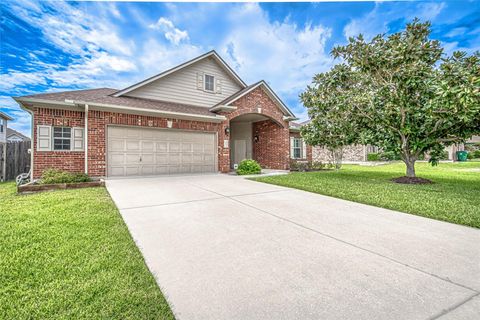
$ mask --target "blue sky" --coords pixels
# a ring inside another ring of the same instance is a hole
[[[0,94],[0,109],[15,117],[10,126],[30,136],[30,119],[28,114],[22,111],[10,97],[43,92],[102,87],[122,88],[215,48],[248,84],[265,79],[279,95],[300,118],[306,118],[306,113],[297,96],[308,84],[315,73],[326,71],[337,62],[328,55],[333,46],[346,43],[348,38],[363,33],[368,39],[376,34],[396,32],[415,17],[432,22],[432,38],[442,41],[447,54],[460,49],[471,53],[480,49],[480,1],[326,2],[310,3],[207,3],[84,2],[36,1],[1,1]]]

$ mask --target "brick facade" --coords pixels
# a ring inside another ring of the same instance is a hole
[[[218,150],[218,171],[227,173],[230,169],[230,150],[224,146],[224,140],[228,140],[229,136],[225,134],[225,130],[230,124],[231,119],[244,114],[253,113],[265,115],[271,119],[254,126],[259,138],[258,143],[254,143],[254,153],[264,168],[287,169],[289,164],[289,141],[288,122],[283,120],[283,114],[277,106],[260,87],[251,92],[233,103],[238,109],[231,113],[225,113],[226,121],[218,123],[173,119],[149,116],[90,110],[88,114],[88,173],[92,176],[106,176],[106,133],[108,125],[123,125],[156,128],[167,128],[167,120],[173,120],[172,129],[195,130],[217,132]],[[76,127],[84,127],[84,111],[75,111],[34,107],[34,126],[33,130],[34,162],[33,174],[34,178],[39,178],[44,170],[50,168],[55,168],[72,172],[84,172],[84,151],[37,151],[37,125]]]
[[[343,161],[359,162],[366,161],[366,150],[364,145],[350,145],[343,148]],[[312,156],[314,161],[328,162],[333,160],[331,154],[328,149],[323,147],[315,146],[312,151]]]
[[[253,123],[252,127],[253,133],[253,137],[257,136],[258,140],[252,142],[252,156],[263,168],[276,169],[289,169],[289,126],[288,122],[283,120],[284,114],[261,87],[258,87],[232,103],[237,109],[230,113],[223,113],[227,118],[228,125],[231,120],[242,115],[249,114],[259,114],[271,119]],[[230,155],[229,153],[224,156],[228,157],[228,161],[224,160],[229,166],[221,172],[228,172],[230,169]]]

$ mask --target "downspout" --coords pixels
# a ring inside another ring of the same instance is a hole
[[[31,140],[30,155],[31,159],[30,168],[30,181],[33,181],[34,173],[34,162],[35,144],[36,138],[34,134],[35,133],[34,122],[34,112],[29,109],[25,108],[20,102],[20,105],[24,111],[27,111],[31,116]]]
[[[86,175],[88,175],[88,104],[85,104],[85,113],[84,111],[85,116],[84,123],[85,121],[84,138],[84,144],[85,162],[84,160],[85,166],[84,170]]]

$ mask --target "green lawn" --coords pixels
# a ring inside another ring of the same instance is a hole
[[[442,163],[435,168],[426,163],[416,163],[417,176],[432,180],[435,184],[427,185],[404,185],[393,183],[390,179],[405,175],[405,167],[403,163],[398,163],[381,166],[369,167],[354,165],[344,165],[340,171],[326,171],[303,173],[292,173],[288,175],[264,177],[253,179],[258,181],[300,189],[325,195],[400,211],[459,224],[480,228],[480,162],[468,162],[464,163]]]
[[[31,195],[16,195],[14,183],[0,183],[0,319],[170,319],[174,318],[153,277],[148,270],[121,217],[105,188],[96,188],[48,192]]]

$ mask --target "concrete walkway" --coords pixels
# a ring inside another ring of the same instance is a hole
[[[245,180],[239,176],[211,175],[112,180],[107,180],[107,187],[145,259],[178,319],[438,319],[480,319],[480,230],[451,224],[301,191]]]

